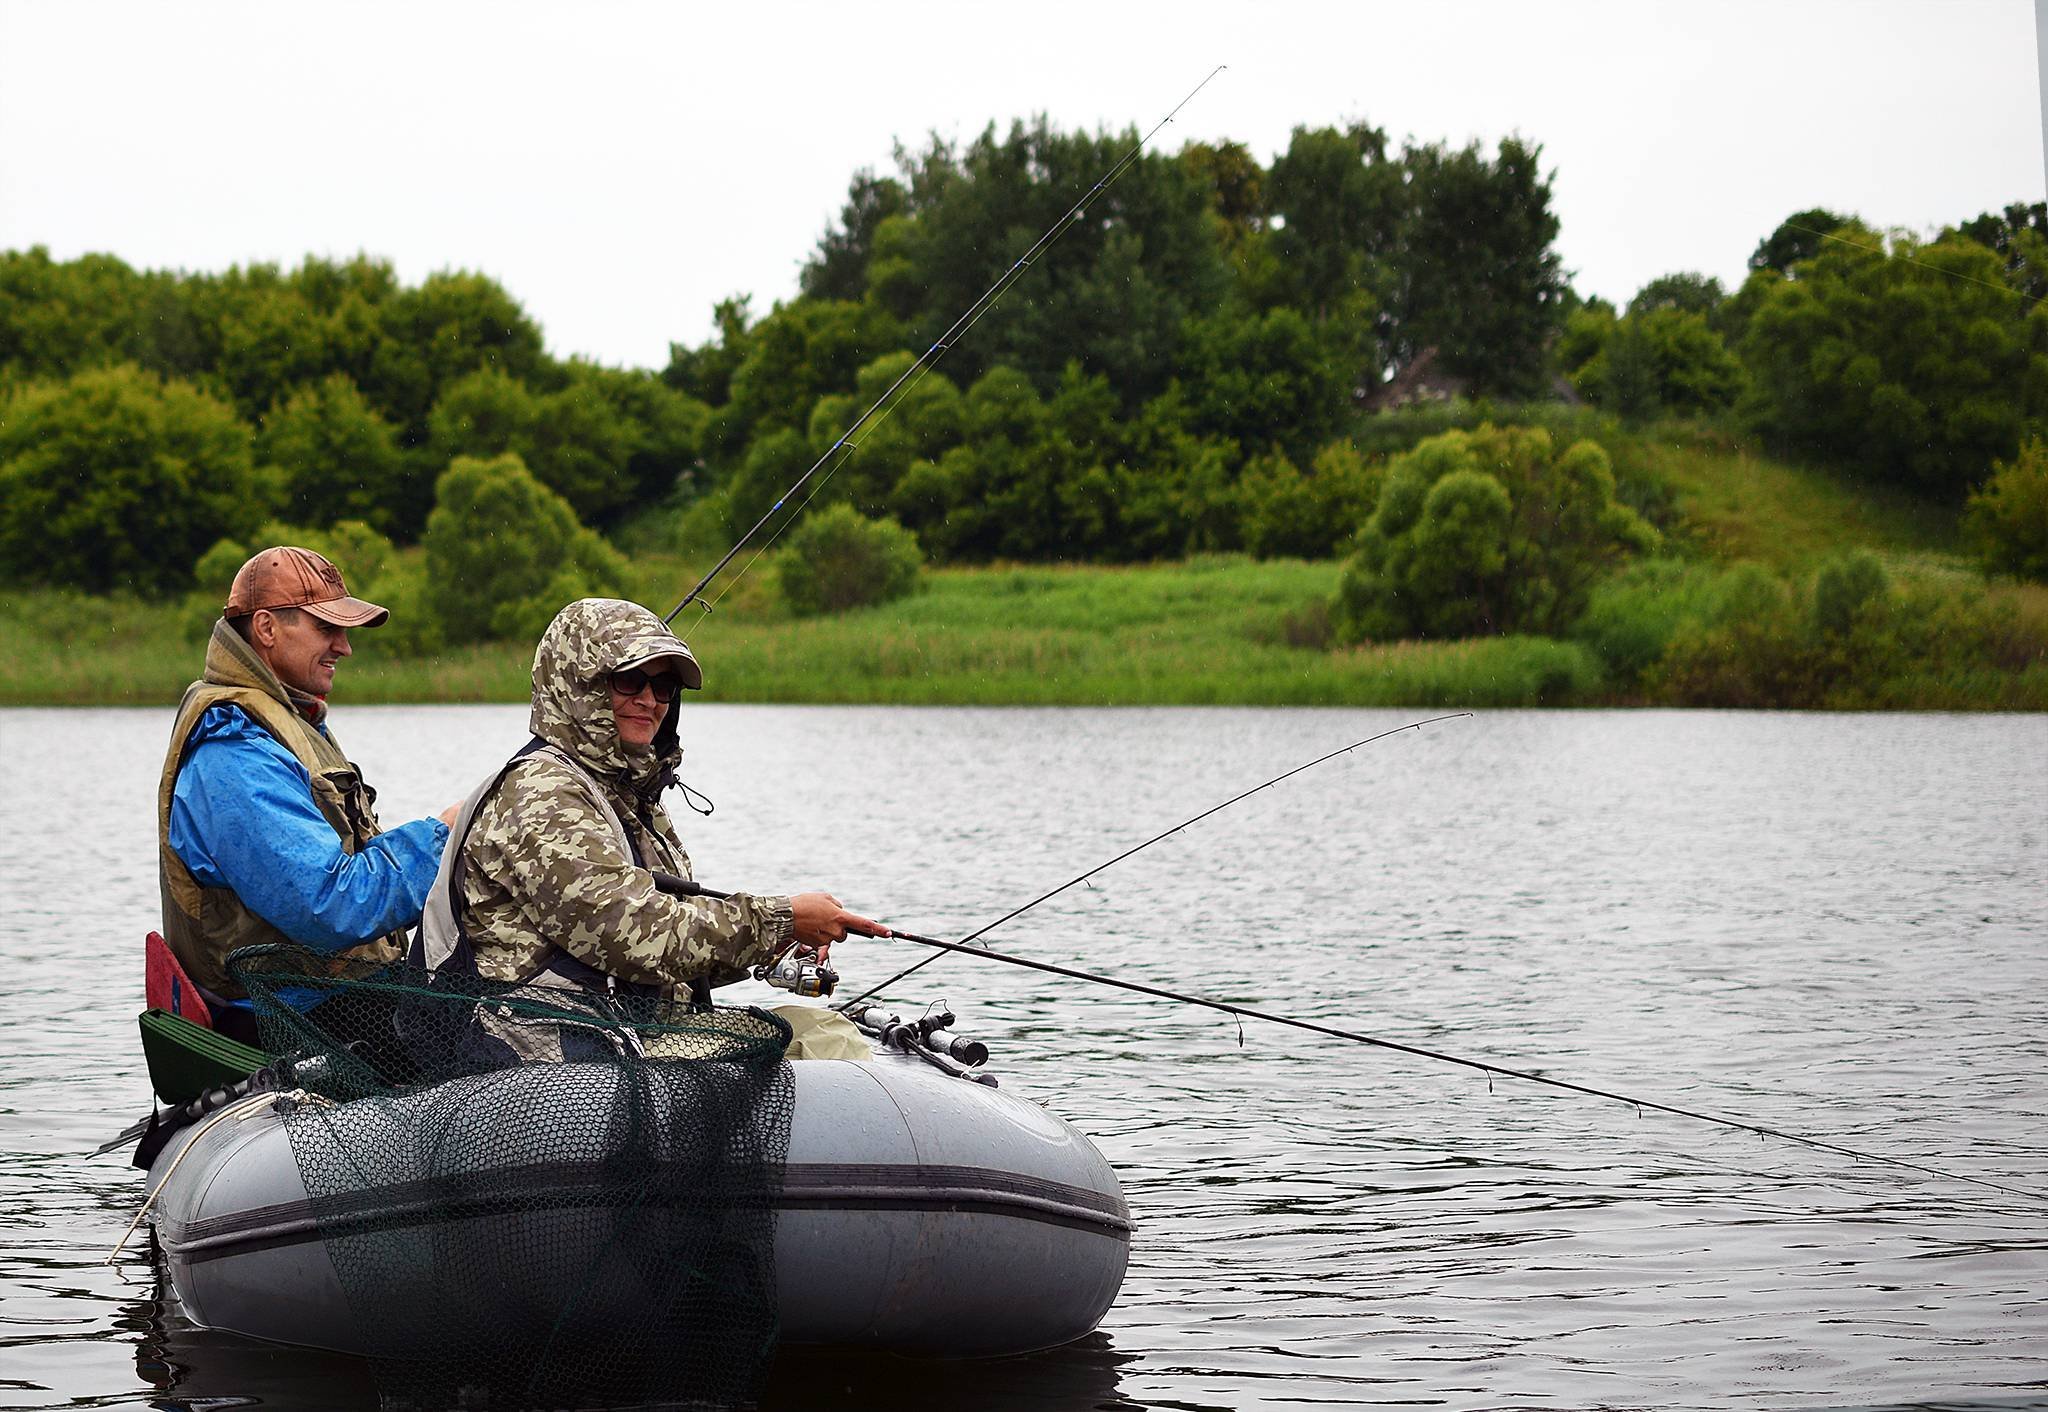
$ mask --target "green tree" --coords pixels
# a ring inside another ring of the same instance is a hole
[[[1822,208],[1812,208],[1791,215],[1760,243],[1749,259],[1749,268],[1753,271],[1771,271],[1782,276],[1792,276],[1797,266],[1816,257],[1828,243],[1828,237],[1855,224],[1847,218]],[[1851,231],[1852,238],[1864,237]]]
[[[1714,330],[1705,314],[1666,305],[1639,312],[1633,306],[1629,315],[1613,326],[1597,352],[1570,375],[1575,388],[1597,405],[1632,421],[1665,412],[1683,415],[1713,414],[1734,407],[1744,388],[1744,367]],[[1587,316],[1574,315],[1575,325]]]
[[[188,585],[195,560],[216,540],[244,536],[264,520],[274,502],[275,486],[253,466],[248,429],[226,405],[185,384],[161,380],[131,365],[85,371],[61,382],[34,382],[14,392],[0,409],[0,577],[13,582],[64,585],[99,592],[122,589],[160,596]]]
[[[523,454],[542,413],[540,400],[527,384],[503,371],[489,368],[475,371],[448,384],[428,415],[428,447],[434,459],[444,464],[460,456],[486,459],[511,452]]]
[[[53,260],[44,246],[0,253],[0,388],[37,379],[63,378],[90,368],[129,363],[163,375],[190,378],[204,371],[209,359],[186,290],[175,276],[139,273],[111,255],[87,255],[66,263]]]
[[[792,611],[801,616],[840,612],[901,598],[916,589],[923,558],[915,536],[893,519],[869,519],[843,503],[806,515],[788,537],[777,567],[780,592]]]
[[[814,492],[825,499],[847,501],[871,519],[886,516],[899,481],[915,461],[935,459],[960,441],[965,431],[965,401],[959,389],[940,372],[911,373],[916,357],[907,351],[884,355],[860,369],[853,392],[821,397],[811,413],[806,446],[813,460],[829,456],[818,477],[831,477]],[[841,448],[839,442],[856,420],[889,393],[891,401]]]
[[[1283,307],[1248,317],[1225,313],[1189,324],[1183,375],[1191,426],[1201,434],[1235,440],[1243,449],[1285,447],[1301,454],[1331,437],[1350,414],[1355,369],[1341,340],[1332,340],[1295,309]]]
[[[696,348],[671,342],[670,361],[660,376],[665,384],[687,396],[714,407],[729,401],[731,379],[747,352],[750,331],[755,321],[750,308],[751,296],[738,295],[716,303],[713,314],[719,336]]]
[[[1752,394],[1744,407],[1757,429],[1782,448],[1843,466],[1858,475],[1958,498],[1985,475],[1994,460],[2014,453],[2026,428],[2048,414],[2048,323],[2036,323],[2004,287],[1998,256],[1974,242],[1959,240],[1924,246],[1901,238],[1889,251],[1865,231],[1853,242],[1835,241],[1798,267],[1797,279],[1766,272],[1750,276],[1756,302],[1740,351]]]
[[[1068,222],[1038,262],[1047,268],[1025,274],[967,340],[948,355],[948,372],[968,384],[997,364],[1023,371],[1044,394],[1052,391],[1071,359],[1106,377],[1129,407],[1163,389],[1176,371],[1182,321],[1223,297],[1229,278],[1201,176],[1173,157],[1146,152],[1088,204],[1086,218]],[[898,152],[900,178],[909,195],[906,213],[878,225],[868,290],[907,320],[910,346],[921,350],[939,338],[1136,144],[1137,133],[1062,134],[1042,118],[998,136],[993,125],[963,149],[935,140],[921,152]]]
[[[877,177],[871,169],[861,169],[851,181],[847,199],[836,224],[828,229],[801,273],[799,287],[806,298],[858,302],[867,292],[868,271],[877,231],[883,221],[902,214],[908,207],[908,194],[902,182],[890,177]]]
[[[489,459],[457,458],[436,485],[436,502],[424,535],[427,592],[450,642],[536,637],[562,605],[581,597],[618,595],[625,578],[625,562],[597,534],[581,525],[567,501],[536,479],[514,453]]]
[[[1633,315],[1645,315],[1662,310],[1701,315],[1709,320],[1728,298],[1718,279],[1693,272],[1680,272],[1657,277],[1643,286],[1629,303],[1628,312]]]
[[[362,520],[386,534],[398,526],[407,507],[407,462],[397,443],[396,430],[375,412],[345,374],[334,373],[317,383],[300,388],[264,418],[255,446],[260,460],[278,469],[285,492],[284,515],[296,522],[322,527],[347,519]]]
[[[780,307],[745,333],[745,354],[731,373],[726,405],[715,408],[709,440],[714,453],[729,458],[738,454],[759,431],[803,430],[819,397],[852,389],[860,369],[899,344],[899,328],[893,319],[874,303],[798,300]]]
[[[961,445],[910,464],[891,492],[890,504],[935,558],[961,560],[1117,557],[1122,534],[1117,475],[1110,464],[1116,405],[1102,380],[1071,367],[1051,400],[1041,399],[1028,377],[1017,369],[995,367],[970,387],[962,403]]]
[[[798,492],[793,501],[784,503],[786,494],[816,461],[803,435],[793,429],[780,428],[764,432],[748,446],[744,460],[723,487],[727,517],[726,528],[734,537],[746,532],[780,504],[794,516],[810,486]]]
[[[1544,429],[1487,426],[1431,437],[1389,463],[1373,514],[1359,534],[1359,549],[1344,570],[1333,617],[1346,640],[1517,632],[1560,633],[1582,614],[1593,584],[1621,560],[1657,546],[1656,531],[1615,498],[1611,464],[1598,444],[1582,440],[1559,452]]]
[[[1563,320],[1566,288],[1554,243],[1560,224],[1551,209],[1551,180],[1539,171],[1540,148],[1509,137],[1490,161],[1476,144],[1454,150],[1439,145],[1409,146],[1403,158],[1407,206],[1392,263],[1394,282],[1386,347],[1389,363],[1403,365],[1433,346],[1444,369],[1467,379],[1478,395],[1526,396],[1543,390],[1550,343]]]
[[[1276,266],[1286,274],[1270,294],[1319,321],[1339,319],[1369,326],[1389,294],[1390,262],[1397,249],[1408,208],[1402,165],[1388,159],[1386,133],[1356,122],[1345,128],[1295,128],[1287,150],[1275,159],[1266,186],[1272,219],[1266,239]]]
[[[709,412],[651,377],[571,362],[562,372],[564,385],[543,394],[498,369],[482,369],[457,380],[446,389],[428,419],[429,444],[436,459],[516,453],[540,481],[563,496],[583,521],[607,524],[665,492],[695,457]]]
[[[1964,528],[1976,546],[1981,563],[1987,573],[2003,573],[2048,583],[2048,443],[2036,436],[2028,440],[2011,460],[1998,463],[1984,486],[1970,497]]]
[[[378,337],[370,367],[357,376],[358,384],[382,414],[399,426],[409,446],[426,440],[426,417],[447,385],[472,372],[488,368],[531,383],[541,380],[548,368],[539,328],[501,286],[485,276],[461,271],[432,274],[415,288],[401,290],[377,305]]]
[[[673,389],[657,375],[643,370],[619,370],[573,361],[568,368],[571,386],[603,398],[623,427],[623,480],[631,505],[644,506],[660,500],[698,469],[705,448],[711,412],[702,401]]]
[[[2016,204],[2008,205],[2001,214],[1985,213],[1957,228],[1961,236],[1986,246],[2002,258],[2007,283],[2026,299],[2029,308],[2048,294],[2048,203]]]
[[[210,380],[236,404],[244,419],[254,423],[301,385],[315,382],[347,362],[331,324],[273,264],[255,264],[195,280],[194,297],[209,328],[211,345]]]
[[[1598,355],[1615,332],[1619,320],[1614,307],[1605,300],[1595,297],[1575,306],[1566,314],[1556,350],[1557,366],[1569,377],[1574,376]]]
[[[1207,192],[1208,204],[1217,224],[1218,239],[1225,249],[1234,251],[1267,226],[1268,204],[1265,173],[1244,143],[1229,141],[1213,144],[1197,141],[1186,144],[1178,158]]]

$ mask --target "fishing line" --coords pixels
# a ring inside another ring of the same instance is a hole
[[[1665,1103],[1310,1021],[969,945],[935,939],[892,928],[892,936],[936,949],[934,956],[955,951],[1055,975],[1219,1011],[1240,1018],[1260,1020],[1339,1039],[1476,1070],[1489,1077],[1509,1078],[1690,1119],[1785,1141],[1861,1161],[1886,1164],[2038,1201],[2048,1201],[2048,1192],[2018,1187],[1735,1118]]]
[[[832,446],[797,479],[662,620],[667,624],[689,606],[746,545],[828,461],[834,464],[797,506],[798,513],[858,447],[852,438],[872,420],[877,427],[959,338],[974,325],[1037,258],[1084,214],[1089,204],[1123,174],[1152,141],[1228,65],[1218,65],[1104,174],[1092,187],[1030,246],[977,300],[836,439]],[[717,595],[721,599],[797,516],[794,512]],[[703,604],[707,616],[717,600]]]
[[[1005,914],[951,945],[960,948],[1055,896],[1090,879],[1136,853],[1263,790],[1335,758],[1395,734],[1454,719],[1470,717],[1472,712],[1455,712],[1392,728],[1329,752],[1244,791],[1132,847]],[[845,1011],[938,959],[942,953],[936,952],[835,1008]]]
[[[1895,258],[1916,266],[1956,279],[1990,288],[2023,301],[2038,298],[2007,284],[1991,281],[1959,271],[1947,269],[1939,265],[1880,246],[1849,239],[1833,233],[1799,225],[1789,220],[1782,224],[1788,228],[1887,258]],[[2000,253],[1992,249],[1994,256]]]

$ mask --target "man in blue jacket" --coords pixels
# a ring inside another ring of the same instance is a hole
[[[338,570],[322,556],[304,548],[276,547],[257,554],[238,572],[207,648],[204,677],[187,688],[170,741],[158,792],[159,856],[166,942],[211,1008],[221,1031],[254,1042],[255,1027],[246,996],[226,972],[225,958],[238,947],[281,940],[356,959],[383,960],[400,956],[433,881],[456,809],[384,832],[372,811],[375,796],[327,727],[327,700],[339,661],[351,654],[349,631],[383,624],[389,610],[350,596]]]

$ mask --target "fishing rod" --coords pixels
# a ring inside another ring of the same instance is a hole
[[[1454,712],[1389,729],[1329,752],[1245,790],[1128,849],[1005,914],[951,945],[972,950],[967,944],[1063,892],[1086,881],[1131,856],[1247,798],[1328,761],[1395,734],[1454,719],[1471,717],[1472,712]],[[938,959],[942,952],[936,952],[836,1007],[843,1013]]]
[[[1299,1018],[960,943],[946,941],[892,928],[892,937],[936,949],[935,955],[956,951],[1049,974],[1218,1011],[1241,1019],[1264,1021],[1351,1042],[1469,1068],[1493,1077],[1512,1079],[1690,1119],[1789,1142],[1865,1162],[1882,1163],[2035,1200],[2048,1200],[2048,1192],[2018,1187],[1735,1118],[1692,1109],[1366,1034]]]
[[[670,624],[731,563],[741,550],[828,461],[838,460],[818,483],[820,490],[858,445],[851,439],[872,420],[878,426],[953,344],[974,325],[1037,258],[1084,214],[1088,205],[1122,175],[1152,141],[1227,65],[1218,65],[1104,174],[997,279],[937,340],[877,398],[732,546],[662,621]],[[764,544],[734,578],[735,583],[769,545]],[[714,604],[708,601],[703,607],[708,614]]]
[[[1791,1143],[1860,1161],[1888,1165],[2037,1201],[2048,1201],[2048,1191],[2023,1188],[1732,1117],[1690,1108],[1333,1026],[1292,1016],[993,950],[987,947],[942,940],[891,927],[889,937],[932,948],[934,958],[952,951],[1048,974],[1216,1011],[1244,1020],[1251,1019],[1478,1071],[1492,1078],[1512,1079],[1576,1094],[1676,1116]],[[731,896],[689,880],[659,872],[653,876],[658,889],[676,896],[705,896],[717,899]],[[755,977],[803,995],[829,994],[834,971],[821,989],[790,983],[789,977],[762,966]],[[813,960],[794,968],[813,980],[826,969]],[[845,1012],[860,1004],[858,1000],[836,1007]]]

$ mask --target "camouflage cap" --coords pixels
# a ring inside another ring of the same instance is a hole
[[[653,623],[652,628],[636,629],[630,637],[615,648],[620,658],[607,670],[618,671],[644,666],[665,658],[673,660],[684,687],[694,690],[702,689],[701,668],[686,644],[678,638],[648,610],[640,609]]]

